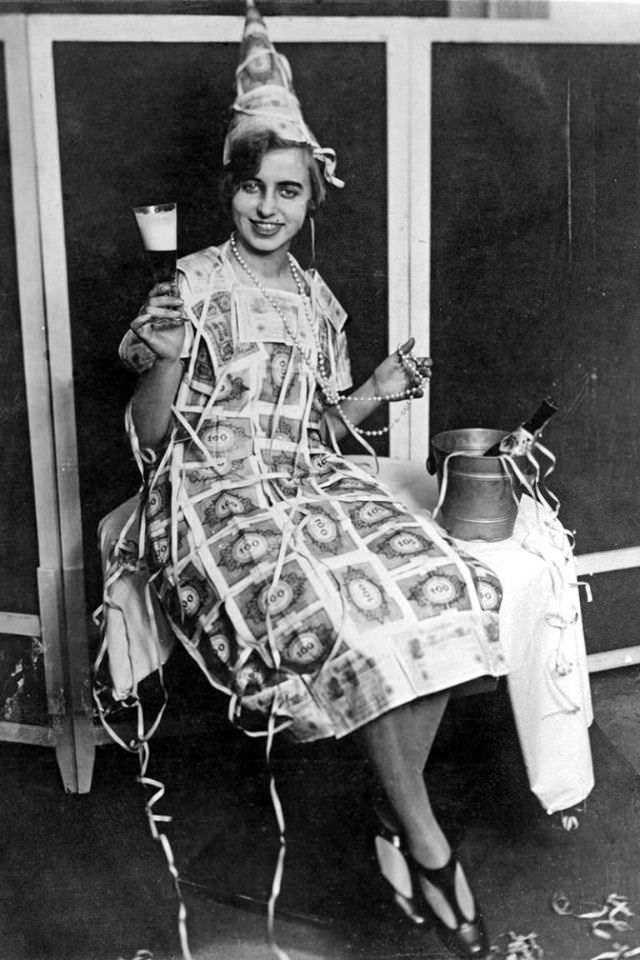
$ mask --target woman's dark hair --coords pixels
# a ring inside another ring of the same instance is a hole
[[[230,160],[224,169],[220,185],[220,196],[225,209],[230,213],[231,199],[241,184],[256,177],[266,153],[275,149],[287,149],[297,145],[307,156],[311,190],[310,211],[315,210],[323,203],[326,195],[325,181],[318,161],[314,158],[310,147],[282,139],[275,132],[268,130],[249,134],[233,143]]]

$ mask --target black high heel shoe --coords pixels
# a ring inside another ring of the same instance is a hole
[[[410,856],[406,857],[410,866],[413,888],[420,891],[424,903],[428,908],[428,914],[434,921],[435,930],[444,946],[456,956],[470,960],[487,960],[492,952],[483,921],[460,862],[452,852],[450,859],[442,868],[432,869],[425,867]],[[470,902],[468,911],[473,915],[468,917],[459,900],[466,897]]]

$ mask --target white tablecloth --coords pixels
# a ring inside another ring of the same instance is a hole
[[[512,538],[499,542],[457,541],[459,546],[488,565],[500,577],[504,592],[500,616],[501,637],[510,663],[508,688],[531,789],[549,814],[579,804],[590,793],[594,783],[588,728],[593,718],[577,580],[571,549],[559,523],[527,495],[522,499]],[[379,458],[379,476],[411,510],[434,510],[438,494],[436,481],[421,463]],[[374,469],[373,457],[353,457],[360,464]]]

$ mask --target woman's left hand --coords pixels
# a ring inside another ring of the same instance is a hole
[[[403,344],[380,364],[374,371],[373,380],[376,395],[393,401],[423,396],[425,383],[431,376],[432,359],[425,357],[414,357],[411,353],[416,340],[412,337]]]

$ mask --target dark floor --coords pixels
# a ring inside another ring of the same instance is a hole
[[[640,755],[625,757],[620,749],[637,741],[628,731],[639,719],[629,704],[638,686],[637,674],[622,671],[593,677],[597,721],[592,733],[597,782],[578,831],[564,832],[529,793],[504,692],[468,698],[450,705],[428,769],[432,792],[442,820],[468,866],[500,956],[505,956],[506,933],[537,934],[546,960],[586,960],[611,949],[611,943],[593,936],[587,921],[557,916],[548,905],[554,892],[562,889],[573,903],[601,902],[612,892],[628,896],[632,909],[640,907],[640,781],[633,765]],[[128,960],[145,948],[158,960],[180,957],[176,898],[160,845],[151,838],[144,814],[142,788],[136,781],[137,759],[114,746],[99,748],[92,793],[82,796],[63,794],[52,750],[1,743],[0,844],[0,960]],[[390,907],[372,855],[368,776],[349,743],[291,747],[279,740],[272,764],[286,817],[289,842],[276,934],[292,960],[439,960],[445,956],[434,936],[405,929]],[[168,786],[157,808],[175,818],[167,830],[183,877],[193,960],[266,960],[270,957],[261,903],[269,888],[276,852],[276,831],[268,791],[262,741],[249,740],[213,719],[190,734],[155,739],[150,773]],[[624,693],[625,738],[612,728],[612,704],[619,690]],[[640,945],[640,925],[615,937],[621,944]],[[242,893],[246,910],[232,905]]]

